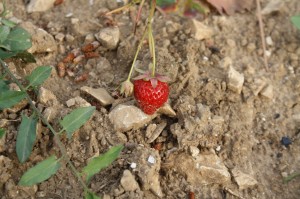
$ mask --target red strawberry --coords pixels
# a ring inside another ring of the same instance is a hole
[[[150,115],[155,113],[155,111],[159,108],[167,101],[169,93],[169,88],[167,83],[159,80],[154,77],[150,79],[146,80],[142,79],[134,80],[134,96],[139,106],[145,113]]]

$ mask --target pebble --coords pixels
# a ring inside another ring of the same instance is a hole
[[[127,105],[119,104],[109,113],[109,118],[114,127],[116,131],[124,132],[133,129],[137,129],[144,126],[153,119],[157,116],[157,114],[149,115],[145,114],[142,110],[135,106],[131,105]]]
[[[200,41],[201,40],[211,38],[214,32],[213,31],[211,28],[205,25],[201,22],[195,19],[192,19],[191,22],[190,27],[191,25],[191,30],[192,34],[195,39]]]
[[[149,156],[147,161],[152,164],[155,164],[156,161],[155,158],[151,155]]]
[[[292,142],[290,138],[288,137],[282,137],[281,142],[281,144],[285,146],[286,147],[288,147],[291,143],[292,145]]]
[[[198,156],[200,152],[200,151],[197,147],[193,146],[190,146],[189,148],[190,154],[194,157]]]
[[[37,12],[42,12],[46,11],[50,9],[54,6],[54,2],[57,0],[46,0],[48,1],[42,0],[30,0],[29,4],[27,5],[26,9],[28,13]]]
[[[118,27],[109,27],[105,28],[102,28],[95,36],[96,38],[104,47],[109,49],[112,50],[116,48],[119,42],[120,38],[120,31]]]
[[[112,104],[114,102],[114,98],[103,88],[97,88],[97,89],[85,86],[83,87],[81,87],[80,90],[91,96],[97,100],[102,106],[106,106]]]
[[[52,105],[50,106],[58,104],[57,98],[53,93],[53,92],[43,87],[42,86],[39,90],[38,101],[44,105]]]
[[[156,140],[157,138],[161,133],[164,129],[166,127],[167,123],[165,121],[157,125],[155,125],[155,129],[154,129],[150,132],[148,132],[148,138],[147,143],[151,143],[154,142],[155,138]],[[147,130],[146,132],[146,137],[147,135]],[[148,128],[147,129],[148,131]]]
[[[262,90],[266,85],[267,83],[264,79],[260,78],[256,78],[251,86],[250,86],[252,91],[255,96],[257,96]]]
[[[124,189],[126,191],[134,191],[138,189],[139,187],[139,186],[136,180],[135,179],[135,178],[129,170],[124,170],[122,177],[120,181],[121,185]]]
[[[282,6],[284,5],[284,1],[280,0],[271,0],[273,1],[269,1],[269,3],[262,9],[261,14],[263,15],[267,15],[272,13],[275,12],[282,10]]]
[[[55,39],[60,42],[62,42],[64,40],[65,36],[63,33],[59,33],[55,35]]]
[[[79,96],[76,97],[71,99],[70,99],[66,102],[68,102],[67,106],[69,107],[73,106],[80,107],[87,107],[91,106],[91,104],[81,97]]]
[[[69,43],[74,41],[75,40],[74,36],[70,35],[71,34],[66,34],[66,41],[69,42]]]
[[[232,174],[235,180],[238,185],[240,190],[244,190],[245,189],[250,188],[258,184],[257,180],[255,179],[250,175],[246,174],[235,168],[232,170]]]
[[[270,100],[273,99],[274,95],[273,90],[273,86],[271,85],[267,85],[260,93],[262,96]]]
[[[244,81],[244,75],[235,70],[231,65],[229,68],[229,69],[227,77],[228,82],[227,83],[227,87],[231,90],[240,94],[242,90]]]
[[[266,43],[270,46],[274,45],[273,44],[273,41],[271,37],[272,36],[267,36],[266,39]]]
[[[130,168],[134,169],[137,168],[137,164],[134,162],[133,161],[130,165]]]
[[[32,46],[28,50],[29,53],[37,53],[56,52],[57,50],[57,44],[53,36],[43,29],[36,26],[31,22],[27,21],[20,24],[21,27],[28,31],[31,36],[32,42]]]
[[[158,113],[166,115],[170,117],[176,117],[177,114],[176,113],[172,108],[170,105],[171,104],[166,103],[156,112]]]

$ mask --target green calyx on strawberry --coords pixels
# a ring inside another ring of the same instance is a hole
[[[151,75],[150,71],[147,72],[135,78],[133,83],[134,85],[134,96],[139,106],[144,113],[151,115],[155,113],[157,109],[161,107],[168,99],[169,91],[169,87],[167,83],[166,83],[168,79],[167,77],[159,74]]]

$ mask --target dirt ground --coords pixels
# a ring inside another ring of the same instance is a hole
[[[74,136],[72,140],[63,139],[72,161],[79,170],[84,167],[89,159],[106,151],[111,146],[122,143],[125,147],[119,159],[110,166],[92,178],[90,186],[93,191],[105,199],[112,198],[192,198],[193,193],[196,199],[240,198],[253,199],[293,199],[300,198],[300,178],[296,178],[288,183],[283,183],[283,178],[300,170],[300,69],[299,65],[300,49],[300,31],[293,27],[289,18],[300,12],[300,0],[286,0],[280,10],[263,16],[266,37],[270,37],[267,43],[269,66],[267,71],[264,66],[261,40],[255,10],[239,13],[232,16],[223,16],[213,12],[205,18],[195,18],[213,31],[203,40],[193,38],[191,19],[183,18],[173,15],[164,16],[157,11],[155,16],[154,31],[156,41],[158,70],[171,78],[170,86],[171,90],[169,103],[176,113],[176,118],[160,114],[142,127],[124,132],[116,131],[108,116],[115,105],[103,107],[96,103],[97,110],[89,122],[84,125]],[[28,14],[23,0],[7,1],[13,16],[22,23],[29,22],[44,30],[55,38],[55,45],[50,52],[35,53],[37,64],[10,63],[10,67],[20,76],[30,73],[37,65],[53,65],[53,73],[43,86],[54,94],[60,103],[55,106],[56,116],[52,123],[58,129],[58,120],[75,107],[68,108],[66,103],[69,99],[80,96],[93,104],[79,89],[84,86],[96,88],[104,88],[111,93],[126,79],[143,26],[139,25],[135,39],[132,32],[136,7],[129,12],[113,15],[113,20],[101,18],[101,12],[115,8],[119,5],[108,0],[95,0],[92,7],[87,0],[65,0],[63,4],[54,7],[47,11]],[[59,151],[52,139],[52,135],[43,125],[39,123],[38,139],[29,160],[23,164],[19,164],[15,150],[16,137],[21,113],[27,110],[27,106],[15,113],[7,111],[0,113],[0,119],[12,120],[3,127],[8,130],[0,147],[0,199],[35,198],[83,198],[83,189],[66,166],[61,168],[57,174],[45,182],[33,187],[23,187],[17,186],[19,179],[26,170],[53,153],[59,155]],[[77,75],[88,73],[89,77],[84,81],[76,83],[73,77],[59,77],[56,69],[57,63],[73,49],[82,47],[86,42],[95,39],[91,36],[112,23],[120,28],[120,40],[117,48],[111,50],[101,46],[96,50],[101,54],[99,58],[85,60],[78,66]],[[228,71],[231,67],[245,78],[240,94],[228,86]],[[141,67],[147,67],[150,59],[148,48],[145,46],[138,57]],[[121,183],[127,169],[134,177],[129,183],[137,182],[137,186],[131,189]],[[160,133],[156,139],[149,144],[146,133],[151,133],[160,128]],[[288,146],[283,146],[280,140],[286,136],[293,142]],[[118,103],[129,103],[133,97],[126,99],[117,99]],[[155,158],[155,162],[152,166],[146,159],[151,156]],[[38,103],[40,109],[44,110],[48,106]],[[265,7],[269,1],[264,0],[261,7]],[[141,19],[148,17],[145,12]],[[131,163],[137,163],[136,169]]]

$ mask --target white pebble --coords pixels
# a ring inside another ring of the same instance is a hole
[[[155,159],[151,154],[148,158],[148,162],[152,164],[153,164],[157,161]]]

